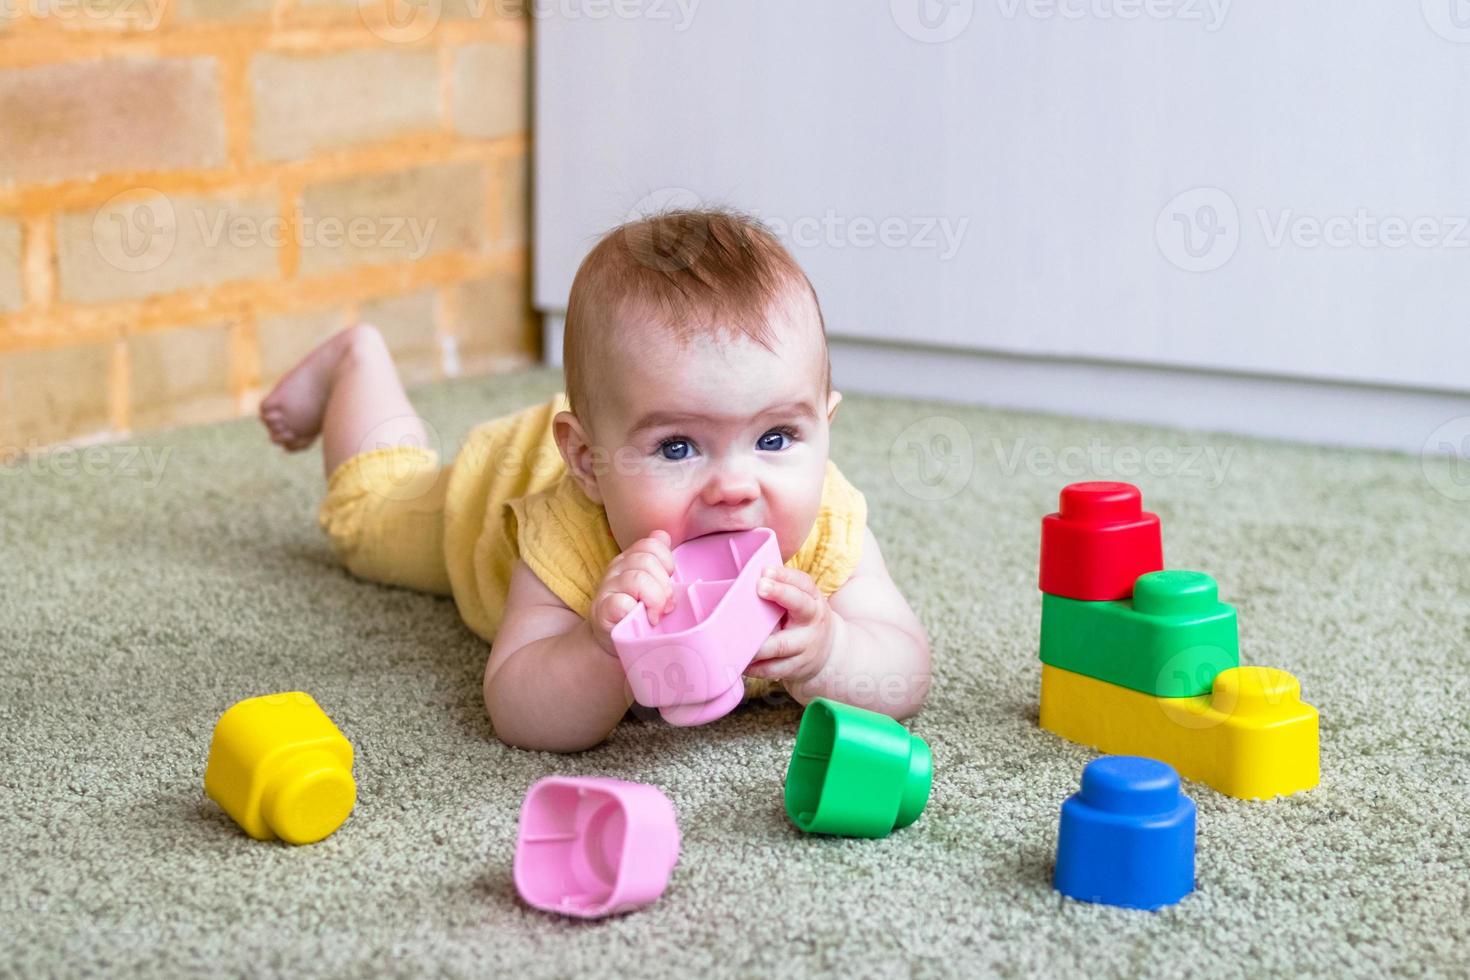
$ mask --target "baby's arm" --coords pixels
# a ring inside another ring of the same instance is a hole
[[[931,679],[929,642],[924,628],[889,575],[872,530],[865,528],[860,561],[852,576],[826,600],[832,643],[824,665],[812,676],[785,675],[779,666],[757,672],[762,676],[781,676],[790,694],[803,705],[818,696],[873,710],[900,719],[916,713],[927,696]]]
[[[497,736],[505,743],[523,748],[561,752],[578,751],[600,743],[616,727],[633,700],[618,658],[609,656],[594,637],[588,621],[566,606],[521,560],[515,560],[508,590],[505,615],[496,635],[483,679],[485,704]]]

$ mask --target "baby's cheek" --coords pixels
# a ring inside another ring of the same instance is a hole
[[[609,523],[620,546],[624,550],[640,539],[650,536],[654,530],[664,530],[677,536],[682,520],[679,504],[667,489],[659,487],[650,480],[637,485],[620,487],[620,492],[610,495],[605,502]]]
[[[793,500],[788,500],[772,513],[772,523],[781,547],[783,562],[789,561],[804,545],[815,524],[821,501],[820,485],[814,493],[803,493]]]

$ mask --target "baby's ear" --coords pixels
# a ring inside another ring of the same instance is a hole
[[[569,472],[577,481],[589,499],[596,503],[602,503],[598,481],[597,468],[594,464],[596,455],[588,435],[575,415],[568,411],[559,411],[553,420],[553,436]]]
[[[830,424],[835,415],[836,410],[842,399],[842,395],[839,391],[833,390],[829,395],[827,411],[827,417]]]

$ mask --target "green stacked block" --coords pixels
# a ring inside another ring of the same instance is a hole
[[[1083,601],[1050,594],[1043,594],[1040,655],[1042,663],[1158,697],[1188,697],[1209,693],[1216,673],[1239,666],[1238,625],[1234,607],[1219,601],[1216,582],[1203,572],[1164,570],[1138,576],[1131,601]]]

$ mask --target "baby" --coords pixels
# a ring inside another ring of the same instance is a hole
[[[367,324],[349,328],[326,340],[280,381],[259,408],[272,440],[294,453],[322,438],[327,491],[317,516],[345,567],[360,578],[452,596],[468,627],[492,643],[483,683],[486,708],[497,736],[510,745],[552,751],[582,750],[605,740],[634,702],[609,631],[641,601],[653,623],[673,609],[672,548],[699,535],[765,526],[776,532],[784,566],[763,570],[758,591],[786,612],[746,671],[746,697],[782,687],[802,704],[819,695],[903,718],[920,708],[931,682],[927,633],[889,576],[866,517],[866,501],[829,460],[830,425],[842,397],[831,385],[824,323],[812,284],[780,243],[756,223],[731,211],[671,211],[620,226],[603,237],[582,263],[571,288],[564,340],[565,390],[546,402],[477,426],[449,466],[441,466],[378,332]]]

